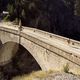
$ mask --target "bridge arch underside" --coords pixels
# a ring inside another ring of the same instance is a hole
[[[31,54],[25,47],[18,43],[10,41],[6,42],[1,46],[0,51],[0,67],[1,65],[0,69],[1,68],[5,79],[8,80],[13,77],[19,75],[32,73],[30,72],[35,71],[41,70],[41,68],[38,63],[35,59]]]

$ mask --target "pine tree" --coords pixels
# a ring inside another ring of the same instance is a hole
[[[80,0],[76,0],[76,2],[75,9],[76,7],[75,14],[79,16],[80,16]]]
[[[0,14],[2,11],[2,0],[0,0]]]
[[[69,8],[72,13],[73,16],[75,13],[75,6],[76,0],[63,0],[68,8]]]
[[[14,12],[14,8],[12,4],[8,4],[7,9],[8,10],[10,15],[12,15]]]

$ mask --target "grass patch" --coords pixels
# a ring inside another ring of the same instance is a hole
[[[26,74],[24,75],[13,78],[12,80],[34,80],[38,78],[41,79],[45,78],[50,74],[55,72],[52,70],[48,70],[50,71],[42,71],[32,72],[31,74],[27,75]]]
[[[65,73],[69,73],[69,64],[67,62],[66,65],[63,66],[63,70]]]

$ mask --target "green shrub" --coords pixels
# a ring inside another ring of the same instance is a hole
[[[6,15],[3,19],[3,21],[9,21],[9,15]]]
[[[63,70],[64,72],[69,73],[69,64],[67,63],[63,68]]]

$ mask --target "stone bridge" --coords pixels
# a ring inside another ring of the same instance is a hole
[[[21,31],[19,30],[17,25],[8,24],[7,26],[5,23],[5,25],[2,23],[0,23],[0,40],[1,40],[3,44],[7,42],[15,42],[20,44],[29,51],[32,56],[33,56],[40,66],[42,70],[60,70],[62,69],[64,65],[68,64],[71,72],[76,72],[76,73],[80,72],[80,42],[67,38],[63,37],[53,34],[43,31],[33,28],[25,27],[23,27]]]

